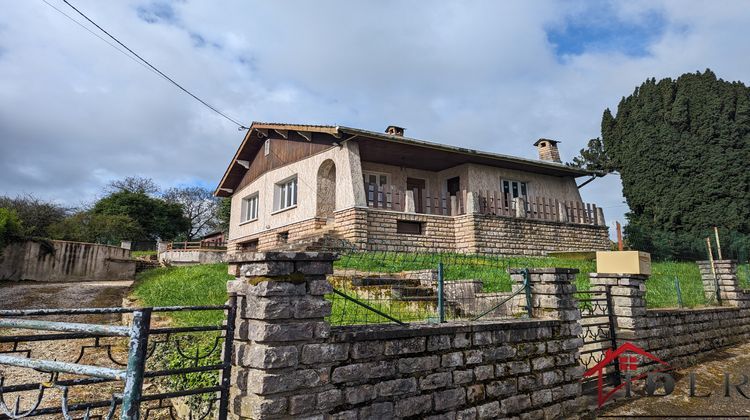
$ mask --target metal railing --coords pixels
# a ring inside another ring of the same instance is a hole
[[[227,419],[232,347],[236,309],[236,297],[231,296],[228,305],[182,307],[54,309],[19,310],[0,310],[0,331],[10,331],[0,336],[0,405],[0,418],[16,419],[46,415],[58,415],[66,419],[74,418],[70,413],[83,412],[75,417],[113,419],[119,406],[120,419],[140,419],[157,411],[177,419],[177,403],[182,404],[189,419],[206,418],[213,414],[219,419]],[[221,325],[198,325],[175,327],[156,327],[152,318],[182,311],[226,311],[226,323]],[[125,313],[132,318],[128,326],[50,321],[43,318],[50,316],[81,316]],[[70,357],[69,361],[34,358],[34,354],[54,344],[67,350],[54,356],[60,358]],[[24,382],[30,369],[40,372],[44,380]],[[44,401],[50,390],[58,391],[61,402]],[[117,391],[111,393],[107,399],[100,398],[104,385]],[[93,352],[98,356],[97,364],[83,363],[84,358],[94,357]],[[124,346],[128,358],[124,361],[116,355]],[[80,401],[80,394],[96,395],[88,401]],[[41,331],[45,334],[21,334],[26,330]],[[76,394],[76,403],[70,403],[69,393]],[[12,396],[17,397],[12,405],[5,401]],[[149,384],[149,392],[144,392],[144,382]]]
[[[334,264],[334,274],[328,277],[335,291],[327,297],[332,303],[332,313],[328,320],[333,325],[424,322],[442,323],[447,321],[530,317],[530,290],[528,281],[516,282],[511,281],[509,260],[496,256],[443,253],[391,252],[371,252],[352,249],[339,251],[341,257]]]

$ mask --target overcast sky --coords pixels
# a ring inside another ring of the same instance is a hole
[[[648,77],[664,78],[710,68],[724,79],[750,81],[750,8],[746,2],[630,1],[615,2],[449,1],[120,1],[69,0],[106,29],[189,89],[248,126],[253,121],[336,124],[380,131],[390,124],[405,126],[409,137],[534,158],[533,142],[542,136],[559,140],[564,161],[571,159],[589,138],[599,136],[601,115]],[[151,177],[164,187],[197,184],[215,188],[244,133],[67,18],[41,0],[0,0],[0,195],[29,193],[72,206],[93,200],[108,181],[130,175]],[[604,207],[607,221],[622,220],[625,210],[619,180],[612,175],[582,188],[584,199]],[[88,27],[62,0],[46,0]]]

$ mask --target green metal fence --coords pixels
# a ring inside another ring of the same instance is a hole
[[[508,318],[528,316],[526,283],[512,281],[509,272],[510,268],[523,268],[512,264],[512,258],[483,255],[472,255],[442,252],[376,251],[351,249],[339,249],[340,257],[334,264],[334,273],[329,278],[336,291],[327,297],[332,301],[332,314],[328,320],[334,325],[368,324],[377,323],[440,322],[497,318]]]

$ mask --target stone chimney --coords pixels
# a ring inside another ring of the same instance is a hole
[[[542,138],[533,143],[537,148],[540,160],[549,161],[558,163],[562,163],[557,145],[559,141],[548,139]]]
[[[404,131],[406,130],[402,127],[397,126],[393,125],[389,125],[386,129],[385,132],[390,135],[400,136],[404,136]]]

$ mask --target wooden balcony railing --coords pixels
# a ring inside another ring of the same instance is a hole
[[[513,198],[510,194],[493,191],[467,192],[463,190],[452,196],[445,192],[422,190],[403,191],[392,185],[365,184],[367,204],[370,208],[413,213],[449,216],[462,215],[470,211],[475,213],[549,221],[600,225],[604,224],[603,213],[595,204],[573,201],[563,201],[553,198],[537,196]]]
[[[416,189],[408,191],[403,191],[389,184],[380,186],[375,184],[366,184],[365,188],[368,207],[402,212],[406,211],[424,214],[452,216],[461,214],[465,214],[465,204],[466,191],[462,191],[454,196],[450,196],[445,192],[432,191]]]
[[[167,251],[184,251],[207,250],[226,250],[226,243],[219,241],[183,241],[181,242],[171,242],[166,244]]]
[[[602,210],[594,204],[574,201],[563,201],[551,198],[536,196],[514,198],[508,193],[484,191],[478,193],[478,201],[479,213],[502,216],[521,217],[538,220],[564,222],[599,225],[604,223]]]

